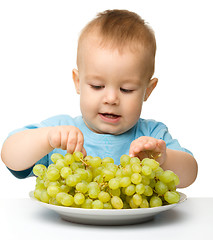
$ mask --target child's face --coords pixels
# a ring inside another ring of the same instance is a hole
[[[101,49],[95,38],[88,38],[86,43],[83,44],[81,51],[79,71],[73,69],[73,77],[76,89],[80,96],[80,105],[83,118],[88,128],[97,133],[118,135],[125,132],[135,125],[139,118],[140,117],[143,101],[147,99],[157,83],[157,79],[147,80],[145,77],[146,62],[143,54],[133,53],[127,49],[121,54],[116,49],[102,48]]]

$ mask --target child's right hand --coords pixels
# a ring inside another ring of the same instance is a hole
[[[86,151],[83,146],[84,142],[84,138],[82,133],[77,127],[73,126],[55,126],[57,127],[52,127],[48,133],[48,139],[49,143],[52,148],[60,148],[64,150],[67,150],[68,153],[71,153],[79,151],[83,153],[84,156],[86,156]]]

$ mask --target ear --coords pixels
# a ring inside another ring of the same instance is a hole
[[[77,69],[73,69],[72,71],[72,75],[75,87],[77,94],[80,94],[79,81],[79,73]]]
[[[144,101],[146,101],[149,97],[152,92],[156,86],[158,82],[158,79],[157,78],[153,78],[153,80],[152,78],[148,84],[145,94]]]

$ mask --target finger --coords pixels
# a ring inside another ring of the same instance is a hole
[[[55,131],[54,133],[53,130],[50,134],[49,139],[49,143],[52,148],[60,148],[61,143],[60,138],[61,140],[61,136],[59,131]]]
[[[158,148],[157,146],[158,151],[162,153],[166,151],[166,145],[165,141],[161,140],[159,140],[157,144]]]
[[[76,153],[78,151],[82,152],[83,148],[84,140],[83,134],[80,132],[78,132],[77,137],[77,143],[75,149]]]
[[[150,141],[146,141],[148,142],[144,144],[144,149],[147,150],[155,150],[157,145],[157,144],[156,140],[148,140]]]
[[[83,156],[86,157],[87,155],[87,153],[84,147],[82,149]]]
[[[70,131],[68,136],[67,145],[67,152],[69,153],[73,153],[75,150],[77,143],[77,133],[75,132]]]
[[[132,143],[130,146],[129,153],[130,157],[133,157],[138,156],[139,153],[145,151],[144,144],[146,141],[142,141],[138,142],[140,141],[135,142],[137,141],[133,142]]]
[[[61,144],[60,148],[64,150],[68,149],[67,148],[67,145],[68,135],[67,131],[61,131]]]
[[[143,139],[141,140],[136,142],[134,148],[133,146],[133,150],[136,154],[137,153],[144,151],[151,150],[155,147],[154,142],[153,144],[150,140],[149,142],[149,139]]]

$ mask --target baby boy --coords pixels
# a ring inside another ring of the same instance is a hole
[[[50,157],[52,153],[57,152],[64,154],[68,152],[80,151],[85,155],[104,157],[112,157],[118,165],[121,154],[127,154],[141,158],[155,156],[163,169],[172,169],[180,178],[180,187],[186,187],[193,183],[197,175],[197,164],[191,152],[181,147],[178,141],[172,138],[167,128],[163,123],[152,120],[147,120],[140,118],[143,102],[147,100],[157,84],[158,78],[152,78],[154,72],[156,45],[154,33],[141,17],[135,13],[125,10],[108,10],[98,14],[96,18],[86,25],[79,38],[77,56],[77,69],[73,69],[73,78],[76,90],[80,97],[80,105],[82,116],[74,117],[63,115],[52,117],[43,121],[39,124],[33,124],[11,132],[3,145],[1,155],[3,161],[10,171],[18,178],[23,178],[33,175],[32,169],[35,164],[41,163],[47,166],[52,163]]]

